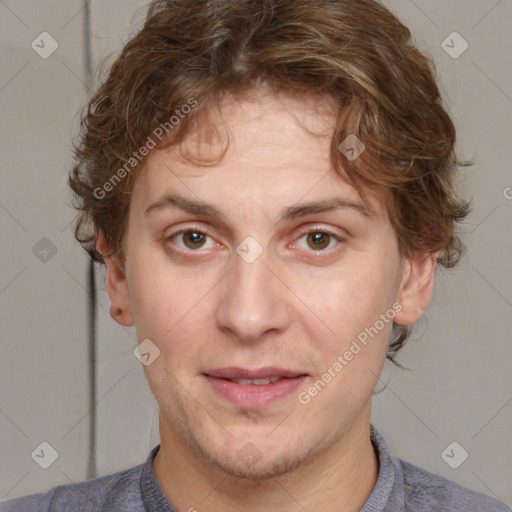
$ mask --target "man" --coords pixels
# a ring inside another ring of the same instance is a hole
[[[75,235],[96,261],[105,262],[112,317],[123,326],[135,325],[147,381],[159,404],[160,444],[152,450],[145,464],[108,476],[3,503],[0,510],[177,511],[474,511],[511,511],[505,504],[389,455],[385,441],[370,423],[372,395],[386,357],[392,360],[431,301],[437,265],[455,266],[460,250],[454,227],[467,215],[468,205],[455,197],[452,174],[459,163],[454,152],[455,130],[441,102],[430,64],[410,42],[410,31],[377,1],[254,0],[175,2],[153,1],[144,27],[128,43],[88,106],[70,180],[81,214]]]

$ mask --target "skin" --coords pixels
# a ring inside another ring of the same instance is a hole
[[[160,350],[160,356],[143,370],[159,405],[161,446],[154,463],[155,475],[164,493],[178,510],[219,511],[360,511],[378,478],[379,463],[369,437],[372,394],[384,362],[393,322],[389,322],[308,404],[301,404],[297,393],[308,390],[351,344],[357,336],[397,302],[402,306],[394,321],[407,326],[418,320],[432,299],[436,257],[419,255],[407,261],[400,258],[396,235],[385,210],[383,197],[366,190],[374,215],[369,217],[352,208],[310,214],[305,217],[277,222],[282,209],[295,204],[337,197],[361,203],[357,191],[332,170],[328,155],[333,123],[327,99],[315,97],[305,102],[291,96],[277,96],[261,89],[254,98],[225,99],[215,122],[217,135],[192,132],[181,145],[151,152],[133,189],[126,235],[126,265],[109,258],[107,284],[113,318],[125,327],[135,324],[138,340],[150,339]],[[251,368],[274,366],[309,374],[301,388],[275,403],[259,409],[239,408],[213,392],[202,372],[228,366]],[[146,209],[167,192],[214,204],[223,213],[222,221],[167,208],[144,214]],[[205,167],[189,161],[182,155],[216,156],[223,132],[231,135],[227,155],[213,166]],[[248,235],[254,238],[264,251],[253,263],[247,263],[235,250]],[[241,463],[236,454],[250,441],[262,457],[249,467]],[[190,233],[170,237],[184,228],[206,230],[209,234],[193,244]],[[299,229],[311,230],[313,234],[327,230],[335,235],[316,241]],[[96,247],[105,254],[108,248],[100,232]]]

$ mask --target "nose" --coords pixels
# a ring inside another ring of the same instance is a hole
[[[286,279],[279,275],[278,270],[271,267],[264,251],[252,262],[247,261],[236,253],[234,255],[234,265],[232,269],[222,282],[221,295],[217,310],[217,323],[220,330],[227,331],[240,342],[252,343],[262,339],[269,332],[284,332],[290,324],[290,297],[293,295],[285,283]]]

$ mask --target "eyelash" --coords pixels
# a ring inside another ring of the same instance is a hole
[[[299,240],[306,235],[313,233],[319,233],[330,236],[338,242],[338,244],[342,243],[344,239],[328,229],[317,226],[312,228],[306,228],[300,231],[296,240]],[[166,237],[166,241],[170,241],[174,238],[184,233],[188,233],[192,232],[201,234],[209,237],[213,239],[213,237],[205,230],[196,226],[193,226],[173,233]],[[315,251],[316,250],[306,251],[314,254],[329,253],[329,254],[337,250],[335,249],[322,249]],[[183,253],[196,253],[201,251],[200,249],[195,251],[193,250],[188,250],[178,249]]]

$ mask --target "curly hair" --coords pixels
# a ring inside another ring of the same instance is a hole
[[[123,265],[126,256],[123,244],[132,189],[150,148],[179,143],[189,134],[201,116],[225,94],[251,93],[263,81],[277,91],[302,95],[330,95],[338,105],[329,156],[334,170],[361,191],[363,184],[386,192],[388,215],[397,235],[401,257],[408,258],[417,253],[436,254],[439,265],[449,268],[458,264],[462,245],[454,229],[469,214],[469,204],[454,192],[454,170],[471,163],[458,160],[455,150],[456,132],[436,84],[435,64],[413,44],[410,32],[393,13],[376,0],[167,0],[155,0],[150,4],[142,27],[126,44],[82,112],[79,135],[74,147],[75,163],[67,180],[74,194],[74,207],[79,211],[74,236],[95,261],[105,263],[105,257],[115,256]],[[387,357],[392,361],[410,335],[410,327],[394,324]],[[366,145],[363,154],[352,162],[338,147],[350,135],[354,135]],[[100,230],[112,252],[103,256],[95,247]],[[152,137],[161,127],[165,127],[165,137]],[[169,122],[174,116],[179,122]]]

